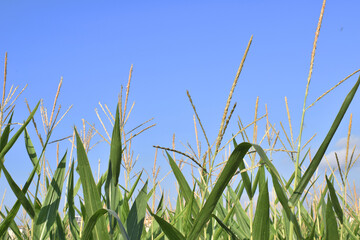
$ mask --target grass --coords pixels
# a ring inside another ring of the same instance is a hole
[[[6,76],[7,58],[6,54],[2,101],[0,112],[0,160],[1,177],[5,177],[17,200],[10,209],[3,206],[4,193],[0,207],[0,239],[172,239],[360,239],[360,218],[359,197],[355,189],[350,186],[349,173],[359,157],[350,146],[352,114],[348,125],[347,146],[344,161],[336,157],[338,168],[332,168],[322,176],[317,173],[321,162],[327,161],[325,153],[357,91],[360,81],[360,76],[346,95],[329,131],[314,155],[310,148],[312,137],[304,142],[302,138],[306,111],[342,83],[360,71],[355,71],[323,94],[311,104],[307,105],[307,99],[314,63],[316,47],[325,7],[324,1],[315,35],[303,105],[299,135],[294,137],[289,107],[285,97],[289,131],[280,122],[281,130],[277,130],[269,120],[267,109],[265,115],[258,116],[259,97],[255,105],[254,121],[245,126],[238,116],[238,131],[225,142],[224,137],[237,104],[230,104],[252,42],[251,36],[228,97],[216,139],[212,142],[208,137],[189,91],[187,95],[194,111],[194,127],[196,135],[196,146],[186,145],[186,151],[175,150],[175,136],[171,147],[155,146],[154,166],[151,172],[135,172],[134,167],[138,160],[133,157],[131,144],[135,137],[154,126],[149,120],[127,132],[125,128],[134,105],[128,107],[132,71],[131,67],[124,97],[121,91],[115,113],[111,112],[106,104],[99,103],[101,111],[95,111],[103,129],[98,129],[83,119],[82,129],[74,127],[73,134],[65,139],[51,140],[52,133],[71,107],[60,116],[60,108],[57,104],[62,82],[61,78],[49,116],[42,100],[32,109],[28,103],[29,117],[16,131],[12,118],[16,100],[24,89],[17,96],[12,86],[6,98]],[[20,188],[6,168],[5,156],[23,133],[26,149],[33,168],[25,184]],[[96,177],[87,156],[90,150],[96,151],[96,144],[90,145],[91,140],[96,136],[102,141],[110,145],[108,169]],[[50,143],[56,143],[58,149],[63,140],[70,141],[72,148],[61,156],[58,150],[56,155],[57,163],[56,169],[52,172],[48,159],[45,154]],[[295,164],[289,178],[285,178],[272,163],[279,151],[284,154]],[[168,174],[173,174],[177,183],[176,202],[170,201],[161,185]],[[162,151],[172,170],[162,179],[158,179],[160,168],[157,164],[158,151]],[[32,125],[42,147],[36,150],[28,130]],[[15,220],[22,206],[24,210],[21,232]],[[40,113],[45,135],[41,135],[34,116]],[[184,168],[191,168],[191,178],[184,174]],[[119,181],[122,168],[124,172],[124,182]],[[262,136],[259,130],[260,126],[266,126]],[[200,141],[202,137],[206,140],[203,146]],[[175,156],[182,156],[178,161]],[[343,167],[339,162],[346,162]],[[80,222],[75,216],[80,216]]]

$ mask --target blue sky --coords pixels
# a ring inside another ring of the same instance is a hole
[[[211,142],[216,139],[227,97],[249,38],[253,35],[253,42],[232,101],[238,104],[234,114],[241,117],[246,124],[253,120],[255,100],[259,96],[259,115],[264,114],[267,103],[270,121],[278,126],[281,120],[287,126],[287,120],[284,97],[287,96],[293,122],[294,134],[298,134],[302,107],[314,36],[322,2],[316,1],[289,2],[285,1],[196,1],[172,1],[100,2],[90,1],[36,2],[2,1],[0,5],[2,12],[0,16],[0,65],[4,66],[4,55],[8,52],[8,90],[11,84],[28,87],[17,102],[14,119],[20,123],[27,115],[25,97],[33,107],[42,98],[50,111],[60,77],[64,78],[59,101],[63,110],[73,104],[73,108],[54,133],[54,140],[71,135],[73,126],[80,126],[83,118],[101,128],[94,111],[99,101],[114,110],[121,85],[126,85],[130,65],[134,65],[129,103],[136,102],[129,121],[128,130],[153,117],[157,126],[136,138],[133,144],[134,154],[140,156],[136,168],[151,170],[155,152],[153,144],[171,148],[172,136],[176,133],[176,145],[182,151],[181,142],[195,144],[192,109],[185,92],[189,90]],[[360,39],[358,13],[360,3],[356,1],[328,1],[318,43],[313,75],[308,100],[308,104],[345,77],[359,68]],[[353,77],[317,104],[307,112],[304,133],[305,139],[317,133],[313,146],[313,152],[324,137],[345,96],[358,77]],[[19,143],[9,154],[5,163],[19,185],[24,183],[31,167],[23,148],[23,143]],[[108,154],[108,146],[102,143],[88,155],[94,166],[101,157],[105,170]],[[349,118],[348,113],[328,151],[342,150],[341,139],[345,137]],[[353,114],[353,132],[355,141],[360,134],[359,123],[359,94],[349,109]],[[0,195],[7,188],[7,201],[12,202],[10,190],[3,176],[0,180]],[[229,126],[227,138],[238,130],[235,117]],[[161,175],[165,175],[168,168],[166,160],[160,155]],[[286,172],[291,165],[279,159],[279,172]],[[49,154],[49,161],[54,165],[55,158]],[[63,154],[69,146],[59,148]]]

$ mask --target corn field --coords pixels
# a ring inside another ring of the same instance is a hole
[[[41,99],[34,108],[27,104],[29,116],[22,124],[15,124],[13,117],[16,101],[25,88],[16,94],[17,88],[11,87],[9,94],[5,93],[7,64],[7,54],[5,58],[3,94],[0,112],[0,177],[5,178],[17,201],[9,208],[0,205],[0,239],[126,239],[135,240],[144,239],[153,240],[168,239],[172,240],[219,239],[360,239],[360,200],[355,187],[350,186],[348,174],[360,157],[350,147],[349,140],[351,135],[352,115],[348,124],[346,159],[337,159],[337,166],[324,174],[318,174],[319,164],[326,161],[326,151],[351,103],[360,99],[356,95],[360,82],[360,76],[342,100],[342,104],[330,127],[315,154],[310,153],[311,138],[307,140],[302,139],[305,120],[305,112],[342,83],[357,75],[360,69],[348,75],[309,105],[307,101],[318,39],[325,7],[324,0],[315,34],[298,136],[294,135],[289,108],[285,97],[289,128],[287,132],[281,123],[281,130],[277,130],[269,120],[268,113],[258,117],[258,100],[256,103],[254,121],[245,125],[238,116],[238,128],[229,140],[224,138],[236,106],[232,101],[234,91],[252,43],[251,37],[241,61],[227,100],[216,139],[209,139],[189,91],[186,93],[194,112],[194,125],[196,136],[196,146],[188,146],[184,152],[171,147],[154,146],[156,156],[161,151],[172,170],[168,173],[175,177],[177,190],[176,201],[171,201],[161,186],[165,178],[159,179],[159,167],[155,156],[153,169],[149,172],[134,172],[134,166],[142,161],[133,157],[131,144],[136,136],[155,126],[150,120],[142,123],[128,133],[125,128],[133,107],[127,107],[132,71],[131,67],[124,96],[122,88],[114,113],[105,105],[99,104],[102,112],[96,114],[103,128],[99,130],[85,120],[82,127],[74,127],[72,135],[65,139],[53,140],[52,135],[58,124],[68,113],[71,107],[61,115],[58,99],[63,79],[59,82],[50,116]],[[21,141],[20,135],[24,138],[27,155],[23,157],[33,165],[25,183],[18,184],[6,166],[7,154],[17,141]],[[90,140],[96,136],[110,146],[108,166],[105,172],[97,176],[90,165],[89,151],[96,151],[96,144],[91,145]],[[277,152],[283,153],[294,164],[288,179],[273,164]],[[45,154],[50,143],[60,144],[64,140],[71,142],[71,150],[50,158]],[[34,118],[40,115],[46,135],[42,134]],[[58,161],[55,172],[49,172],[49,161]],[[35,149],[33,138],[38,138],[42,148]],[[263,135],[257,130],[261,121],[265,127]],[[22,209],[25,216],[22,220],[16,220]],[[30,136],[29,128],[36,132],[36,136]],[[190,167],[191,176],[183,172]],[[123,171],[124,183],[119,180]],[[200,143],[200,135],[205,141]],[[346,162],[342,168],[340,162]],[[178,160],[174,156],[182,156]]]

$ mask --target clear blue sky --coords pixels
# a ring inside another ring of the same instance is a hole
[[[4,66],[4,55],[8,52],[8,89],[11,84],[22,86],[30,84],[18,101],[15,111],[15,120],[21,122],[28,114],[23,100],[27,97],[32,107],[42,98],[50,111],[60,77],[64,78],[62,89],[59,99],[63,111],[73,103],[73,108],[57,129],[54,139],[71,135],[73,125],[80,126],[82,117],[101,128],[94,111],[99,102],[107,104],[114,110],[121,85],[126,85],[130,65],[134,65],[130,102],[135,102],[128,129],[154,116],[157,126],[135,139],[133,144],[134,154],[140,157],[136,168],[150,170],[154,157],[153,145],[171,147],[172,134],[176,133],[176,145],[182,150],[181,142],[194,144],[193,112],[185,91],[190,91],[211,142],[215,140],[220,124],[223,110],[235,75],[250,36],[254,35],[253,42],[233,98],[238,105],[234,115],[239,116],[247,123],[252,122],[256,97],[260,97],[258,114],[263,114],[267,103],[270,121],[279,127],[279,120],[287,124],[284,96],[288,99],[293,121],[294,135],[298,134],[302,107],[313,41],[322,1],[291,2],[287,1],[215,1],[159,1],[107,2],[85,1],[39,2],[1,1],[0,6],[0,65]],[[329,1],[326,7],[316,55],[313,75],[308,100],[308,104],[343,78],[359,68],[360,37],[358,13],[359,1]],[[353,77],[307,112],[304,137],[318,133],[313,145],[314,151],[330,126],[346,94],[354,83],[357,77]],[[23,143],[19,143],[9,154],[5,163],[19,185],[24,183],[31,167],[23,148]],[[353,136],[360,136],[360,96],[358,93],[349,111],[353,113]],[[90,161],[96,166],[99,157],[103,162],[104,171],[108,156],[108,148],[104,143],[90,153]],[[336,145],[337,140],[345,137],[349,118],[347,114],[329,150],[341,150],[342,144]],[[7,187],[8,204],[12,203],[11,191],[2,175],[0,182],[0,196]],[[237,131],[235,117],[229,126],[227,138]],[[159,156],[162,177],[168,168],[165,158]],[[291,165],[279,159],[279,172],[286,172]],[[54,164],[55,156],[48,155],[48,160]],[[63,154],[67,147],[63,146],[59,149]]]

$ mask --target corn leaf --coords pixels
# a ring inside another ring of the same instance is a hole
[[[67,195],[68,211],[69,224],[70,230],[74,239],[79,239],[79,235],[80,231],[79,232],[79,227],[75,218],[75,214],[74,191],[74,162],[73,160],[71,167],[68,179]]]
[[[130,200],[137,186],[139,181],[141,178],[143,171],[141,171],[134,183],[131,188],[129,192],[130,193],[125,193],[125,197],[126,201]]]
[[[77,151],[78,165],[77,170],[80,176],[85,204],[86,215],[91,216],[98,210],[102,208],[102,204],[100,196],[97,190],[88,159],[82,142],[75,128],[76,139],[77,143]],[[104,216],[97,220],[93,231],[93,235],[94,239],[110,239],[108,234]]]
[[[243,170],[245,170],[246,169],[244,161],[241,161],[239,165],[239,167],[241,174],[242,179],[244,183],[244,186],[249,197],[249,199],[252,199],[254,194],[252,189],[251,182],[251,181],[247,172]],[[233,142],[235,149],[238,145],[234,137]]]
[[[61,220],[59,212],[57,212],[56,217],[56,239],[62,240],[66,240],[65,232],[64,229],[64,225],[62,221]]]
[[[145,217],[148,198],[147,191],[147,187],[148,183],[146,182],[144,186],[140,191],[135,200],[130,210],[129,215],[126,221],[126,227],[128,234],[129,238],[132,240],[140,240],[141,235],[143,230]]]
[[[185,238],[176,228],[166,221],[160,217],[152,213],[151,214],[160,226],[162,230],[168,238],[168,239],[175,240],[185,240]]]
[[[333,203],[333,205],[335,212],[337,215],[341,223],[343,224],[343,212],[339,202],[333,185],[329,180],[327,176],[326,177],[327,185],[329,190],[331,202]]]
[[[109,209],[99,209],[91,216],[87,222],[83,231],[82,238],[80,239],[85,240],[91,239],[92,235],[92,232],[96,226],[97,222],[102,220],[104,214],[108,213],[117,220],[118,226],[119,224],[121,234],[124,240],[130,240],[121,221],[118,216],[115,212]],[[100,236],[101,237],[96,239],[104,239]]]
[[[120,199],[119,194],[120,196],[120,191],[115,182],[113,178],[112,164],[110,160],[109,163],[107,174],[107,178],[105,184],[105,194],[106,204],[107,208],[112,210],[118,213],[118,207]],[[116,225],[115,221],[114,220],[109,213],[110,234],[110,238],[112,238]],[[100,191],[99,194],[100,196]]]
[[[11,229],[18,239],[22,239],[21,233],[15,221],[13,220],[10,225],[10,229]],[[5,219],[6,217],[0,210],[0,215],[2,219]],[[7,213],[8,215],[9,213],[9,212],[7,208],[5,206],[5,209]]]
[[[0,166],[2,169],[6,179],[7,179],[9,185],[17,198],[23,206],[24,208],[32,219],[35,217],[35,212],[31,202],[29,201],[25,195],[25,194],[15,182],[3,164],[1,160],[0,162]]]
[[[326,239],[333,240],[331,239],[336,240],[340,239],[338,231],[338,228],[335,215],[333,210],[332,203],[329,196],[328,197],[326,207],[326,220],[325,218],[326,226]]]
[[[253,233],[252,231],[253,239],[256,240],[269,239],[270,231],[270,212],[269,195],[267,181],[266,182],[262,188],[260,188],[260,192],[256,208],[254,220],[253,225]]]
[[[38,161],[38,160],[35,149],[30,138],[26,128],[25,127],[24,136],[25,140],[25,144],[28,155],[29,156],[32,163],[35,166]],[[38,175],[40,175],[41,171],[40,166],[39,164],[36,170]]]
[[[193,192],[192,191],[184,176],[174,160],[172,158],[168,152],[166,152],[169,162],[171,168],[176,178],[179,185],[180,189],[183,194],[184,198],[185,198],[186,202],[189,202],[192,197]],[[195,210],[195,212],[198,212],[199,210],[199,206],[198,206],[196,201],[195,201],[193,206]]]
[[[2,151],[6,144],[7,144],[10,132],[10,126],[12,121],[13,113],[12,113],[9,120],[7,125],[1,135],[0,140],[0,152]],[[0,162],[1,160],[3,164],[5,160],[4,156],[3,158],[0,159]],[[1,176],[1,167],[0,169],[0,178]]]
[[[346,97],[332,125],[325,138],[312,160],[309,166],[300,180],[289,200],[289,205],[294,207],[305,189],[311,178],[318,167],[325,153],[330,142],[334,135],[352,100],[359,86],[360,82],[360,76],[351,90]]]
[[[117,105],[116,111],[115,124],[114,124],[112,136],[110,150],[110,158],[112,173],[112,180],[115,186],[119,183],[118,182],[120,171],[121,164],[122,150],[121,138],[120,134],[119,113],[119,105]]]
[[[47,235],[49,234],[51,229],[53,225],[56,220],[56,216],[58,211],[64,179],[65,172],[66,158],[66,153],[65,153],[56,170],[54,174],[53,178],[49,187],[43,204],[39,213],[36,217],[34,221],[35,221],[33,232],[33,239],[39,240],[46,239]]]
[[[227,232],[231,239],[232,240],[236,240],[238,239],[236,235],[231,229],[226,226],[226,224],[221,221],[216,215],[212,214],[212,216],[217,222],[221,227],[223,229]]]
[[[0,154],[0,169],[2,169],[7,180],[11,188],[19,201],[23,206],[26,210],[31,218],[34,218],[35,214],[34,210],[32,205],[26,197],[25,192],[21,191],[21,190],[12,178],[11,176],[3,164],[2,158],[3,160],[5,155],[8,152],[15,143],[20,135],[24,130],[33,117],[36,112],[40,102],[38,102],[38,103],[25,122],[20,128],[6,144],[2,148]],[[2,145],[5,143],[8,137],[7,138],[5,134]],[[0,226],[0,234],[2,230]],[[10,129],[6,130],[10,132]],[[8,222],[6,223],[8,224],[12,221]]]
[[[220,175],[215,185],[205,203],[203,207],[195,220],[193,228],[188,237],[189,240],[197,239],[200,233],[205,225],[211,217],[211,215],[216,206],[218,201],[222,195],[224,190],[234,175],[241,162],[242,162],[244,157],[252,145],[248,143],[241,143],[235,148]]]
[[[0,159],[3,159],[5,155],[11,148],[14,145],[18,138],[24,130],[31,120],[36,112],[40,103],[40,101],[39,101],[32,112],[31,113],[27,119],[17,132],[16,132],[10,140],[3,148],[0,153]]]
[[[6,233],[9,226],[11,224],[19,210],[21,203],[18,199],[10,211],[7,215],[5,219],[4,218],[0,225],[0,237],[1,237]],[[25,194],[27,191],[35,175],[37,167],[39,164],[39,160],[36,165],[33,169],[28,178],[22,190],[23,193]]]

